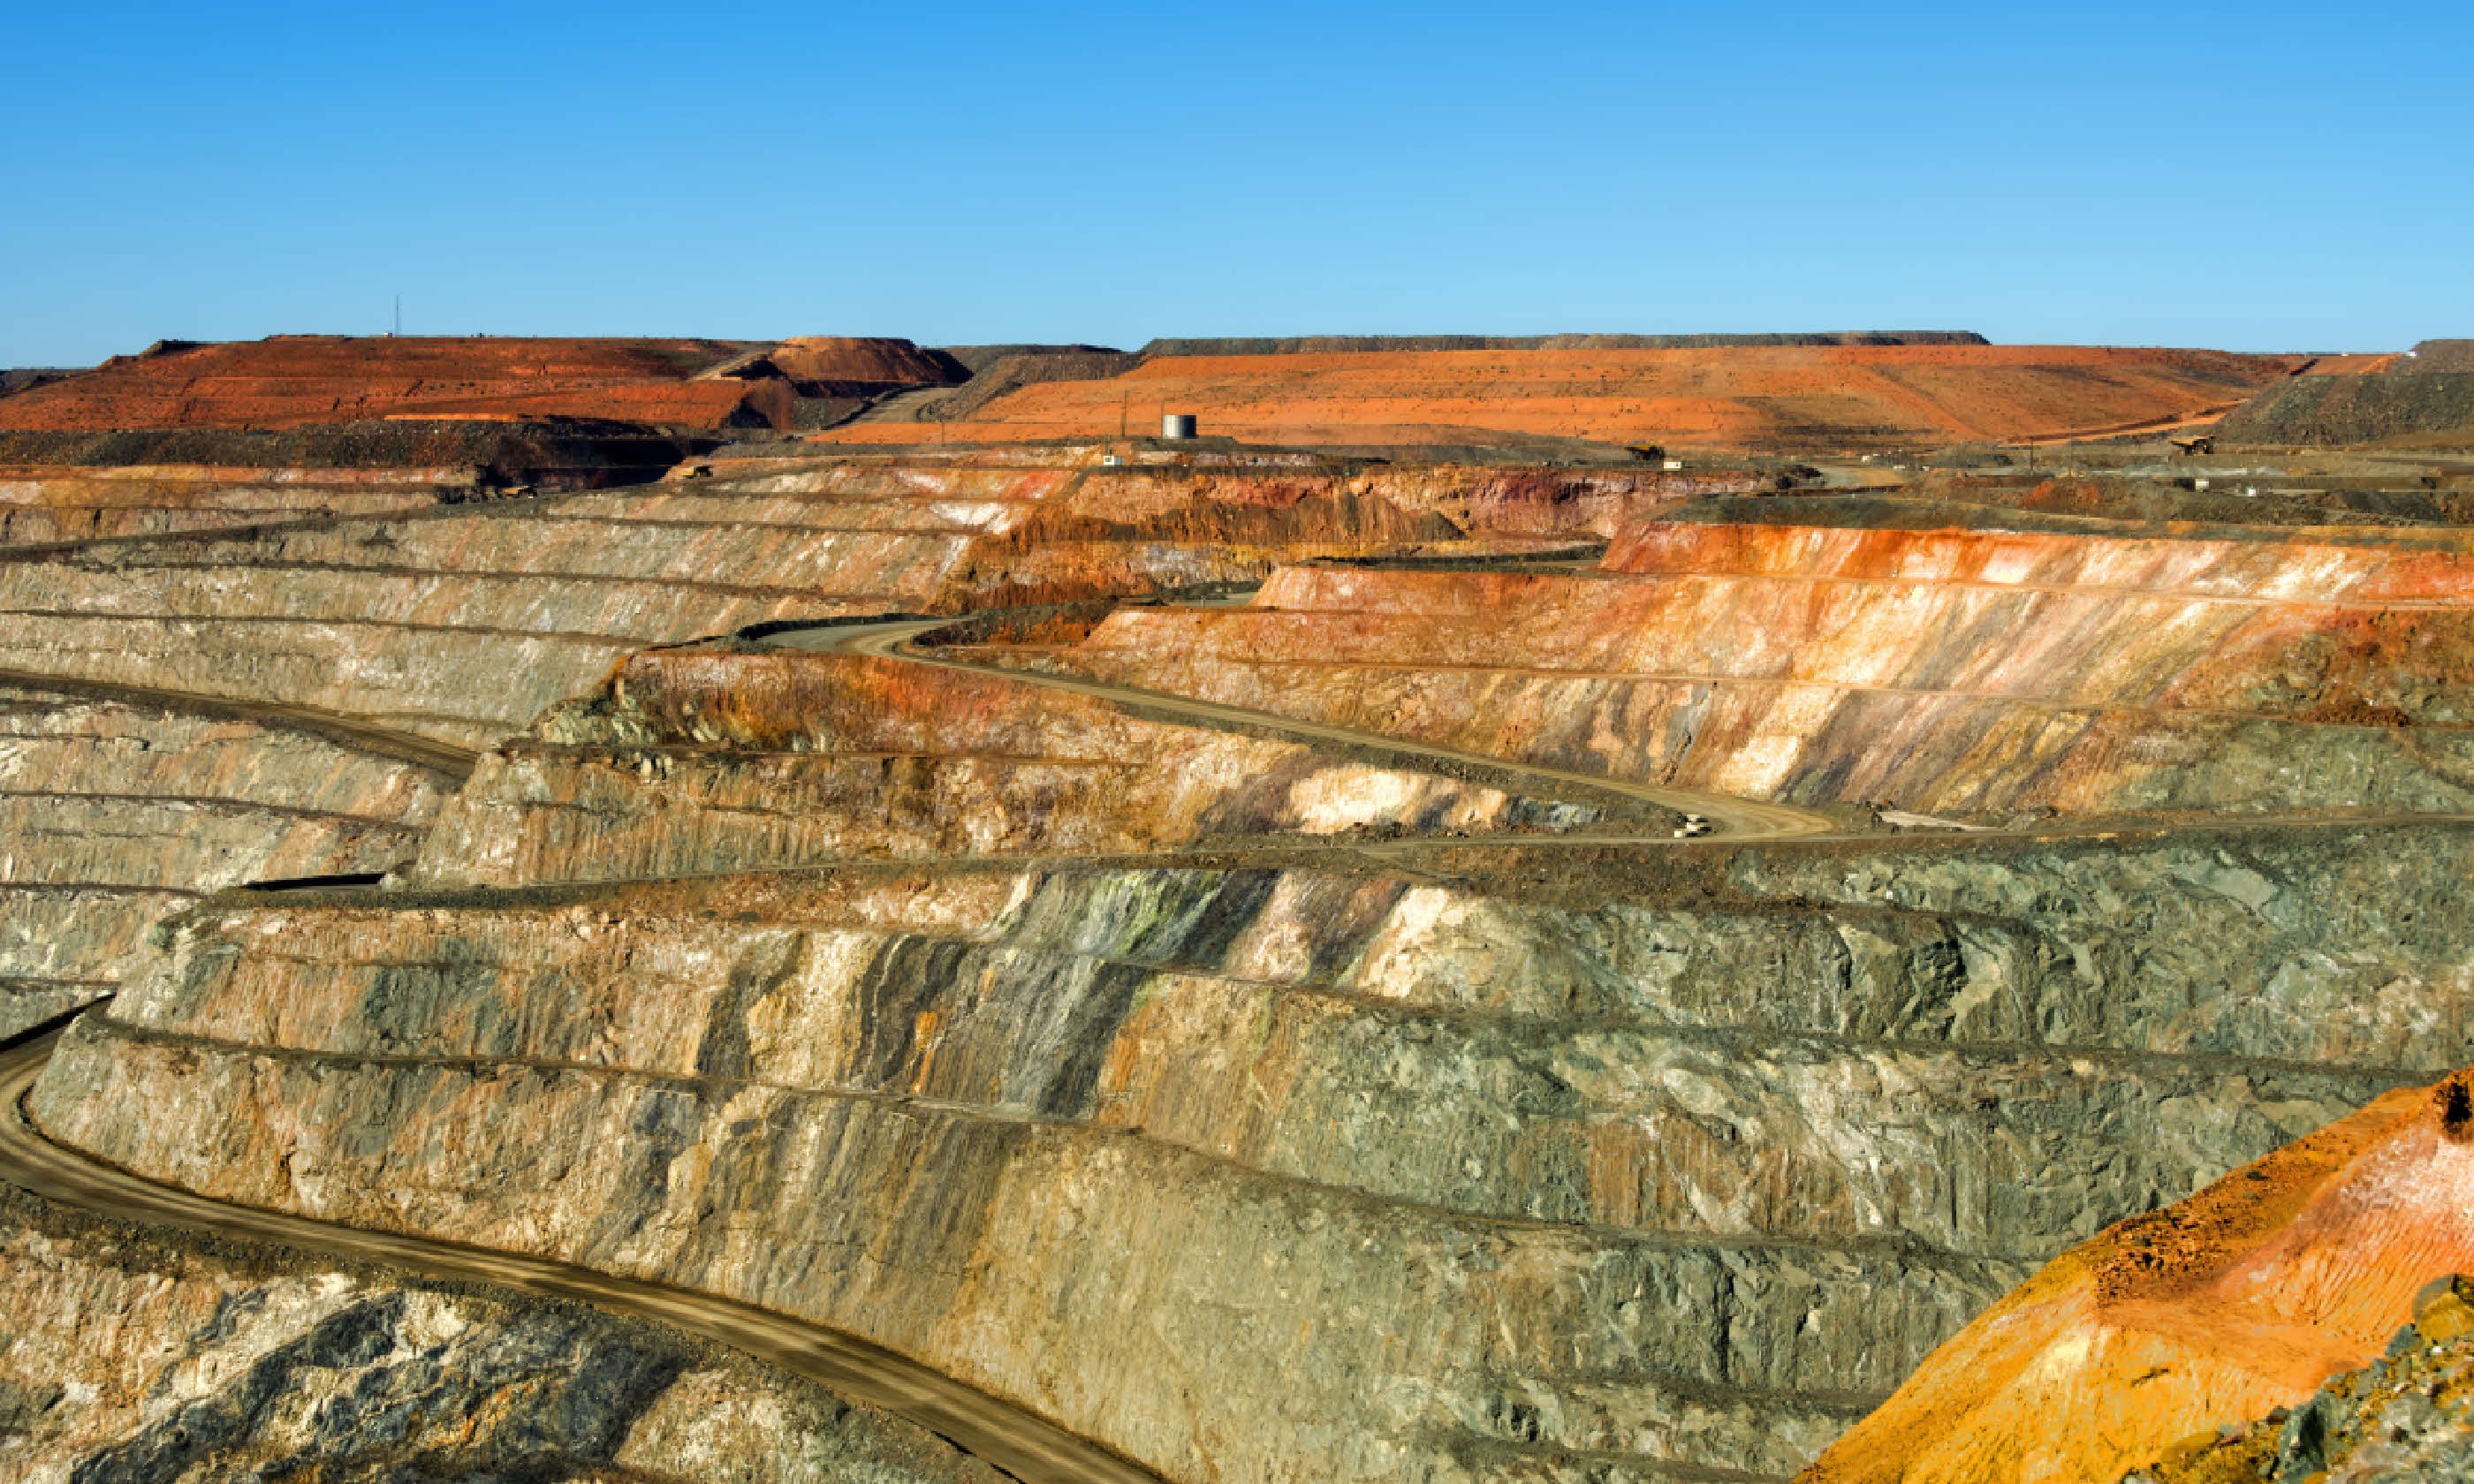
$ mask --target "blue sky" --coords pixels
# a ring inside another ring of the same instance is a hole
[[[1130,346],[1156,334],[1974,327],[1999,340],[2380,349],[2474,329],[2474,8],[2459,4],[1677,5],[1515,4],[1006,5],[171,5],[2,1],[0,365],[81,364],[158,339],[384,330],[399,292],[409,332],[895,334],[929,342],[1077,339]]]

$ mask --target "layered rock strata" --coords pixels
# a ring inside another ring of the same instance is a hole
[[[350,747],[296,729],[90,695],[0,686],[0,1036],[12,1035],[111,991],[154,921],[215,890],[272,879],[376,874],[410,862],[454,780],[412,762]]]
[[[418,510],[476,492],[475,471],[469,469],[336,470],[141,466],[99,468],[41,466],[0,468],[0,546],[38,545],[352,515],[383,515]]]
[[[11,1191],[0,1193],[0,1469],[24,1484],[194,1484],[231,1478],[624,1480],[636,1484],[994,1484],[1003,1476],[918,1428],[714,1348],[570,1305],[485,1296],[301,1262],[294,1257],[141,1235],[65,1213]]]
[[[956,611],[995,603],[1038,603],[1256,579],[1280,560],[1459,544],[1472,532],[1510,527],[1509,542],[1553,546],[1653,491],[1587,480],[1400,481],[1400,489],[1349,490],[1338,475],[1184,477],[1173,472],[1094,469],[1092,450],[1071,450],[1072,464],[916,464],[835,468],[815,460],[763,463],[655,488],[447,508],[405,516],[296,524],[235,537],[126,541],[0,562],[0,668],[317,707],[473,748],[523,729],[546,706],[589,689],[628,653],[751,627],[887,611]]]
[[[1278,572],[1246,608],[1123,610],[1076,645],[1009,656],[1137,686],[1586,772],[1794,802],[1866,802],[1938,812],[2263,810],[2339,806],[2456,812],[2474,805],[2474,698],[2462,682],[2474,646],[2473,562],[2453,546],[2297,539],[2289,543],[1648,523],[1626,534],[1598,571],[1509,574],[1297,567]]]
[[[33,1101],[47,1133],[144,1174],[227,1200],[543,1255],[718,1292],[861,1333],[1183,1478],[1556,1477],[1681,1468],[1788,1474],[2033,1264],[2471,1050],[2464,1028],[2463,827],[2431,826],[2257,837],[1739,849],[1654,865],[1490,852],[1492,888],[1305,867],[867,868],[687,882],[201,906],[157,975],[63,1044]],[[1442,850],[1439,867],[1478,872],[1476,851]]]
[[[1617,821],[1663,830],[1672,820],[1613,797],[1569,802],[1366,761],[1288,742],[1145,719],[1109,703],[1008,680],[932,670],[908,661],[834,654],[672,652],[631,657],[601,694],[552,710],[527,736],[494,749],[433,832],[414,879],[430,884],[510,886],[542,881],[640,879],[814,864],[851,856],[1111,855],[1176,848],[1215,837],[1564,829]]]

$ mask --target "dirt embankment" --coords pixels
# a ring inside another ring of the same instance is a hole
[[[976,373],[969,382],[946,396],[931,399],[910,409],[910,421],[972,420],[983,407],[1025,387],[1046,382],[1104,380],[1122,375],[1143,364],[1143,355],[1110,351],[1014,355],[1001,358]]]
[[[800,336],[787,339],[766,353],[766,358],[793,380],[861,382],[894,385],[942,385],[960,381],[967,372],[954,358],[939,351],[925,350],[905,339],[877,337]]]
[[[1257,443],[1325,445],[1471,443],[1471,430],[1687,446],[1789,450],[1890,448],[1927,442],[2024,440],[2112,431],[2218,415],[2299,362],[2202,351],[1951,345],[1836,345],[1662,348],[1482,349],[1153,357],[1130,371],[1105,379],[1040,382],[990,401],[952,435],[964,441],[1113,436],[1129,412],[1141,423],[1164,410],[1197,413],[1205,430]]]
[[[1196,356],[1470,350],[1703,348],[1743,347],[1818,346],[1988,345],[1982,336],[1973,331],[1856,331],[1852,332],[1655,334],[1568,333],[1523,336],[1435,335],[1341,335],[1292,337],[1166,337],[1153,339],[1142,348],[1146,356]]]
[[[788,425],[787,410],[758,405],[761,383],[689,378],[743,348],[722,341],[415,337],[279,336],[261,341],[179,347],[108,361],[91,372],[0,399],[0,426],[70,432],[151,428],[282,428],[404,417],[517,421],[567,416],[699,427]]]

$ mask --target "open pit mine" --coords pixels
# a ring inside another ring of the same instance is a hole
[[[320,338],[179,344],[0,385],[0,1476],[57,1484],[187,1481],[1364,1481],[2295,1484],[2474,1471],[2474,347],[2358,357],[1994,346],[1963,333],[1382,338],[922,347],[901,340]]]

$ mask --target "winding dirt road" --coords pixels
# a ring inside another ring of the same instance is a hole
[[[54,1031],[0,1053],[0,1177],[59,1204],[117,1218],[287,1246],[322,1257],[364,1260],[432,1278],[483,1282],[653,1320],[718,1342],[919,1424],[1029,1484],[1160,1484],[1159,1475],[995,1397],[855,1336],[730,1300],[518,1255],[337,1225],[205,1199],[86,1159],[49,1141],[31,1123],[22,1105],[61,1034]]]
[[[890,620],[776,632],[765,640],[776,646],[890,658],[981,675],[1193,717],[1206,725],[1239,726],[1351,747],[1432,759],[1637,799],[1676,811],[1704,815],[1731,841],[1806,837],[1838,832],[1840,826],[1827,816],[1791,806],[1667,787],[1456,750],[1248,708],[1099,682],[969,662],[909,647],[911,638],[957,622],[948,618]]]

